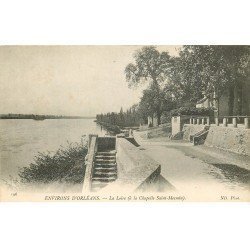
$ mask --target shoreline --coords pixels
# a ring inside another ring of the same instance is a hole
[[[118,134],[123,132],[123,130],[127,130],[131,129],[134,130],[138,130],[139,128],[139,126],[128,127],[124,126],[113,125],[109,123],[99,121],[95,120],[94,122],[99,125],[105,128],[108,132],[112,132],[116,134]]]

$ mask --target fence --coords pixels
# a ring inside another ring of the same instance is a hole
[[[237,128],[239,124],[241,126],[239,127],[244,127],[245,129],[249,129],[250,127],[250,122],[249,124],[250,117],[248,116],[225,116],[221,117],[218,117],[214,118],[214,123],[211,123],[211,121],[210,117],[190,117],[189,122],[191,124],[200,124],[205,125],[216,124],[214,125],[219,126],[221,125],[225,127],[230,126]]]

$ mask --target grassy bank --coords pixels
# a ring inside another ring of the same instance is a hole
[[[19,172],[20,182],[24,184],[40,184],[44,183],[49,184],[49,183],[58,182],[76,184],[82,183],[84,178],[85,170],[85,164],[84,160],[87,153],[87,148],[86,144],[74,143],[68,143],[67,147],[61,147],[54,153],[46,152],[48,153],[38,153],[33,162],[27,167],[21,168]]]

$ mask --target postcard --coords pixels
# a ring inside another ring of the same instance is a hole
[[[190,201],[243,202],[250,202],[250,46],[196,45],[160,45],[81,46],[60,45],[56,46],[0,46],[0,201],[82,202],[86,201],[101,202],[186,202]]]

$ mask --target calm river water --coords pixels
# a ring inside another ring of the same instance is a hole
[[[67,142],[81,142],[81,136],[91,133],[102,135],[106,134],[104,130],[94,122],[94,119],[50,119],[41,121],[37,121],[29,119],[12,119],[10,120],[0,120],[0,178],[4,179],[8,179],[10,175],[14,177],[17,175],[19,167],[27,166],[32,162],[34,157],[38,152],[55,151],[61,146],[67,145]]]

